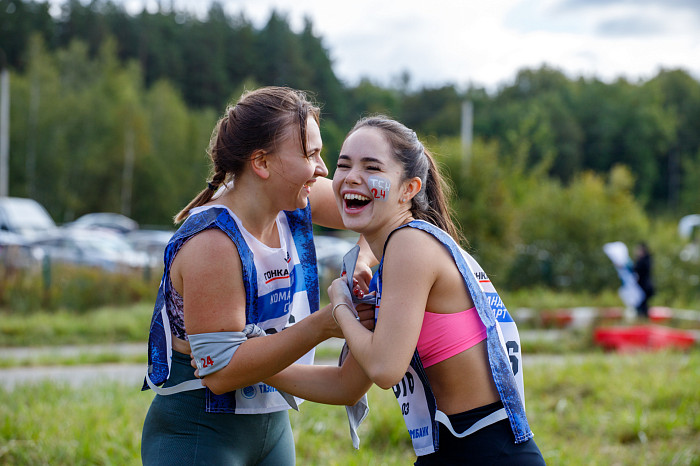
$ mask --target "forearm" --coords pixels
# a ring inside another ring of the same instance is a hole
[[[410,361],[404,363],[398,359],[391,349],[385,347],[387,342],[382,342],[375,333],[370,331],[358,322],[348,307],[342,305],[337,307],[334,315],[343,332],[347,343],[354,358],[369,379],[374,383],[384,389],[392,388],[404,375]]]
[[[205,385],[215,393],[223,393],[248,386],[266,379],[292,364],[309,351],[330,336],[325,325],[324,318],[321,313],[317,312],[278,333],[262,337],[251,338],[239,346],[228,365],[219,371],[204,377]]]
[[[354,405],[370,387],[372,383],[353,359],[348,357],[342,367],[330,366],[314,366],[295,364],[287,368],[264,382],[278,389],[307,400],[319,403],[339,405]]]

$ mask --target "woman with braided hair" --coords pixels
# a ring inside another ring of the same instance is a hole
[[[319,109],[308,100],[303,92],[282,87],[268,87],[244,93],[217,123],[208,149],[214,172],[206,188],[175,217],[176,222],[183,222],[166,247],[164,273],[155,305],[149,337],[148,370],[143,389],[152,389],[156,392],[143,427],[141,452],[144,465],[209,464],[295,464],[294,443],[287,410],[302,401],[261,382],[293,363],[313,364],[313,348],[321,341],[340,334],[328,306],[319,310],[318,280],[311,222],[334,228],[344,228],[321,155],[322,143],[319,127]],[[208,375],[209,386],[206,390],[194,374],[190,353],[201,376]],[[227,379],[227,390],[220,390],[216,383],[219,377]],[[368,311],[366,325],[373,325],[373,312]]]

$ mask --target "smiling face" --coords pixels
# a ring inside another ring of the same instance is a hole
[[[303,155],[298,128],[293,125],[286,129],[286,135],[281,138],[269,159],[271,176],[277,191],[280,195],[284,210],[293,210],[306,207],[311,188],[317,177],[324,177],[328,175],[327,167],[321,157],[322,141],[319,126],[313,118],[309,117],[307,121],[307,153]]]
[[[385,227],[391,228],[410,214],[408,209],[409,203],[401,202],[401,196],[405,196],[406,183],[402,182],[403,174],[402,167],[392,154],[392,147],[379,128],[363,127],[349,135],[342,146],[333,180],[333,188],[341,215],[347,228],[368,235],[375,229]]]

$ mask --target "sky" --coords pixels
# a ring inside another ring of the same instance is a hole
[[[228,14],[236,15],[242,12],[256,27],[264,26],[273,8],[285,16],[295,31],[301,31],[304,17],[311,18],[315,34],[321,38],[331,57],[336,75],[350,87],[365,77],[380,85],[396,85],[405,71],[409,73],[411,87],[435,87],[450,83],[462,88],[470,85],[495,90],[513,82],[519,70],[547,65],[563,72],[571,78],[595,77],[608,82],[621,77],[631,81],[646,80],[656,75],[660,69],[683,68],[700,81],[700,0],[358,0],[339,2],[331,0],[219,0]],[[161,0],[162,4],[201,13],[206,11],[209,0]],[[144,7],[156,11],[158,0],[121,0],[129,11],[137,13]]]

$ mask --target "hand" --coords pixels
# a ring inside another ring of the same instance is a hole
[[[339,278],[335,279],[330,285],[327,290],[329,298],[332,304],[337,304],[343,302],[348,303],[352,303],[352,296],[349,291],[346,282],[345,277],[345,273]]]
[[[375,326],[375,306],[368,304],[359,303],[356,305],[356,309],[360,318],[360,322],[363,326],[369,330],[373,330]]]
[[[353,279],[353,292],[357,297],[362,297],[368,293],[369,289],[369,285],[373,276],[372,271],[368,264],[362,261],[358,260],[356,264]]]

